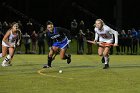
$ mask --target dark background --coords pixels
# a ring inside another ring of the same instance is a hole
[[[76,19],[78,23],[80,20],[84,20],[85,24],[87,28],[91,28],[96,18],[100,18],[104,20],[107,24],[114,28],[120,27],[122,29],[129,29],[133,28],[140,29],[140,14],[139,12],[140,8],[139,4],[139,0],[120,0],[118,1],[122,2],[117,5],[117,1],[119,0],[1,0],[0,3],[0,21],[5,21],[3,20],[10,21],[15,21],[20,20],[24,22],[26,22],[30,17],[36,24],[40,24],[44,25],[47,20],[49,20],[53,21],[55,25],[64,27],[69,28],[70,28],[70,24],[73,19]],[[118,20],[121,22],[117,23],[117,21]],[[121,9],[119,10],[117,12],[117,9]],[[122,7],[121,5],[122,3]]]

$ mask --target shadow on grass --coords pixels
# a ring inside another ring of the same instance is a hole
[[[42,64],[34,64],[28,63],[26,64],[25,62],[24,64],[16,65],[17,66],[34,66],[38,65],[43,66]]]
[[[80,65],[78,66],[61,66],[63,67],[59,66],[62,68],[94,68],[98,66],[95,66],[83,65],[82,66]]]
[[[111,66],[111,68],[140,68],[140,65],[115,65],[117,66],[113,65],[115,66]]]

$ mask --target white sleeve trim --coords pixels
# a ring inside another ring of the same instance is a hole
[[[95,35],[95,40],[97,41],[99,36],[96,32]]]
[[[118,44],[118,32],[112,29],[110,29],[111,33],[113,33],[115,38],[115,44]]]

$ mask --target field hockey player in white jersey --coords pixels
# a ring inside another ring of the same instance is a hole
[[[1,65],[4,66],[2,67],[10,66],[9,61],[11,61],[12,57],[13,58],[16,45],[19,45],[20,43],[21,36],[19,35],[21,35],[21,31],[20,31],[18,23],[14,22],[9,26],[11,26],[9,30],[8,30],[4,36],[4,37],[2,41],[2,53],[0,53],[0,58],[5,57],[5,59],[3,61]],[[9,53],[7,56],[7,51],[9,51]]]
[[[111,45],[116,46],[118,46],[118,32],[110,28],[109,26],[105,25],[105,24],[102,19],[97,19],[95,22],[95,30],[94,28],[95,32],[95,37],[94,44],[98,43],[96,42],[102,42],[107,44],[103,45],[102,43],[99,44],[98,53],[99,56],[102,56],[102,63],[103,63],[106,65],[102,68],[104,69],[108,69],[109,67],[109,53]],[[114,43],[114,44],[111,43],[115,42]],[[114,34],[114,39],[113,37]],[[116,41],[113,41],[114,40]]]

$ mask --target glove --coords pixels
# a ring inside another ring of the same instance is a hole
[[[19,40],[16,45],[19,46],[20,44]]]
[[[70,43],[71,41],[72,40],[68,40],[67,43]]]

